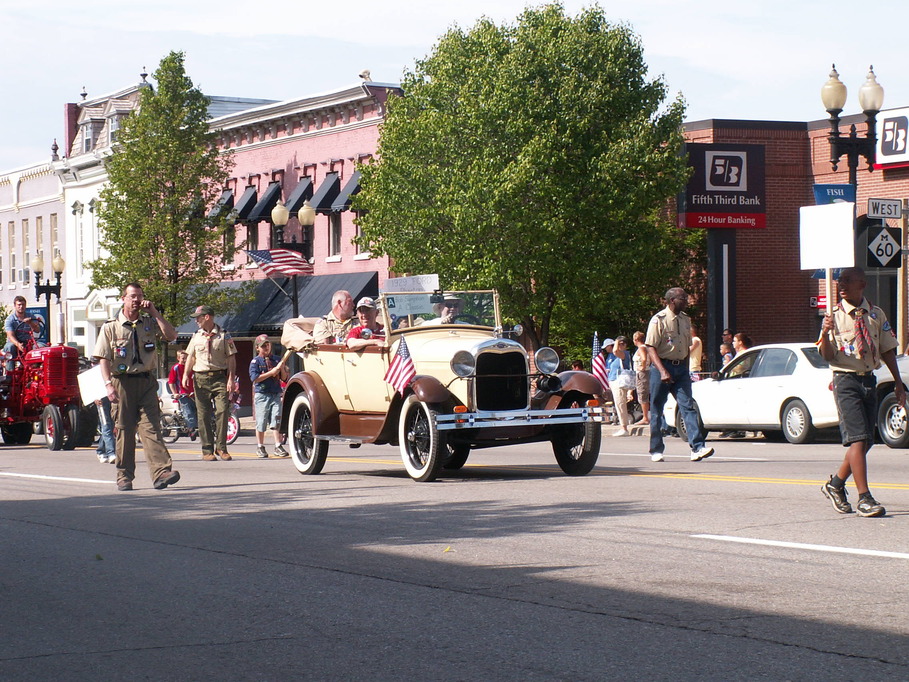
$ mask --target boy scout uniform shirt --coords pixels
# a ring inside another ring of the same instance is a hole
[[[661,359],[679,361],[688,358],[692,335],[690,318],[683,312],[675,314],[668,307],[652,317],[649,323],[645,340],[646,345],[654,347],[657,354]]]
[[[190,359],[194,357],[193,372],[227,371],[228,367],[228,357],[237,353],[235,345],[230,335],[216,325],[209,334],[201,329],[197,330],[191,338],[186,350]]]
[[[156,340],[164,338],[156,319],[142,314],[134,324],[121,311],[116,318],[105,323],[101,330],[93,353],[94,357],[108,359],[111,364],[112,375],[137,374],[155,371],[157,366]]]
[[[843,299],[834,311],[834,329],[829,333],[831,343],[834,347],[834,356],[829,364],[837,371],[865,373],[880,367],[882,354],[897,348],[897,340],[884,312],[878,307],[863,299],[859,306],[853,306]],[[861,358],[855,355],[855,320],[854,313],[858,307],[864,309],[864,320],[874,347],[874,353]]]

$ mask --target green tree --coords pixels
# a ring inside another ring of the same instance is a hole
[[[138,107],[122,122],[115,151],[106,164],[109,182],[100,194],[99,220],[102,226],[101,248],[108,253],[87,265],[92,269],[92,286],[120,288],[131,281],[142,283],[145,293],[170,319],[181,320],[197,303],[209,303],[221,310],[229,306],[228,292],[218,286],[223,278],[221,267],[224,261],[230,262],[236,250],[230,239],[225,247],[224,233],[230,227],[227,215],[217,225],[210,225],[205,210],[214,203],[233,164],[230,156],[219,153],[208,120],[209,99],[195,86],[185,72],[183,52],[172,52],[163,59],[153,76],[158,88],[145,87],[141,92]]]
[[[389,100],[375,163],[365,166],[355,208],[361,210],[359,243],[377,255],[390,255],[398,272],[439,273],[445,287],[497,287],[506,311],[525,325],[534,346],[545,345],[556,328],[562,343],[588,335],[595,320],[639,319],[681,271],[688,254],[684,235],[672,225],[667,207],[689,177],[682,149],[683,100],[666,103],[666,87],[661,78],[648,81],[641,43],[628,27],[608,23],[601,8],[588,8],[572,19],[558,3],[525,10],[513,25],[498,26],[484,18],[468,31],[455,27],[442,36],[432,54],[403,75],[403,96]]]

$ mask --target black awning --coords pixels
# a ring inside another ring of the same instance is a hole
[[[256,204],[246,219],[247,222],[253,223],[263,221],[271,221],[271,212],[277,202],[281,197],[281,182],[274,181],[269,183],[262,196]]]
[[[230,333],[235,339],[251,338],[261,333],[280,333],[284,322],[292,317],[292,300],[281,291],[276,284],[290,294],[292,290],[292,278],[280,278],[275,280],[265,279],[257,280],[254,301],[231,314],[216,315],[215,322]],[[349,291],[356,302],[363,296],[378,297],[378,272],[372,272],[345,273],[297,278],[299,315],[305,317],[317,317],[327,314],[331,309],[331,297],[334,292],[343,289]],[[189,320],[177,328],[179,338],[186,339],[198,329],[194,320]],[[240,281],[221,282],[221,287],[230,288],[242,286]]]
[[[359,181],[361,175],[359,171],[355,171],[351,176],[332,204],[331,208],[332,212],[341,212],[350,209],[351,197],[360,191],[360,186]]]
[[[323,182],[319,187],[311,200],[311,204],[317,212],[326,213],[330,212],[333,203],[340,191],[340,181],[338,172],[332,172],[327,174]]]
[[[246,221],[257,201],[257,191],[255,186],[247,186],[239,201],[235,204],[236,222]]]
[[[296,187],[290,194],[285,204],[292,217],[295,217],[296,213],[302,208],[304,201],[312,199],[313,193],[313,186],[311,178],[304,176],[299,181]]]
[[[218,219],[224,215],[232,209],[234,205],[234,198],[232,190],[226,189],[222,191],[221,196],[208,214],[208,218],[212,220]]]

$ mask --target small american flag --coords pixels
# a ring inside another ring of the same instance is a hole
[[[592,354],[592,374],[598,379],[605,390],[609,389],[608,372],[605,358],[601,352],[601,346],[599,341],[597,332],[595,332],[593,337]]]
[[[405,338],[402,336],[396,353],[383,380],[392,385],[396,391],[403,395],[404,391],[416,375],[415,367],[408,348]]]
[[[313,267],[300,253],[287,249],[272,249],[268,250],[247,250],[246,252],[263,270],[268,276],[281,275],[289,276],[298,275],[313,275]]]

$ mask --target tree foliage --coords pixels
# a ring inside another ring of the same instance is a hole
[[[562,343],[586,336],[599,324],[640,318],[671,283],[676,283],[688,253],[684,235],[672,225],[666,208],[687,180],[681,127],[685,106],[680,98],[666,104],[666,87],[661,78],[648,81],[641,43],[627,26],[610,24],[597,6],[569,18],[559,3],[528,9],[512,24],[499,26],[484,18],[468,31],[455,27],[442,36],[432,53],[403,76],[403,97],[390,99],[379,143],[377,163],[365,166],[355,207],[362,211],[360,244],[378,255],[390,255],[398,272],[439,273],[444,287],[494,287],[500,291],[505,312],[526,325],[533,345],[546,344],[555,329]]]
[[[224,236],[230,218],[224,217],[221,224],[210,225],[205,212],[215,201],[233,165],[231,157],[220,154],[209,126],[208,99],[185,74],[183,52],[172,52],[163,59],[153,76],[158,88],[145,87],[141,92],[138,107],[122,122],[115,151],[105,163],[110,182],[100,193],[99,219],[102,226],[101,247],[106,254],[90,264],[93,287],[119,289],[132,280],[142,284],[146,295],[171,319],[181,319],[198,303],[209,303],[224,309],[228,294],[218,286],[223,278],[221,265],[236,253],[232,243],[225,247]]]

